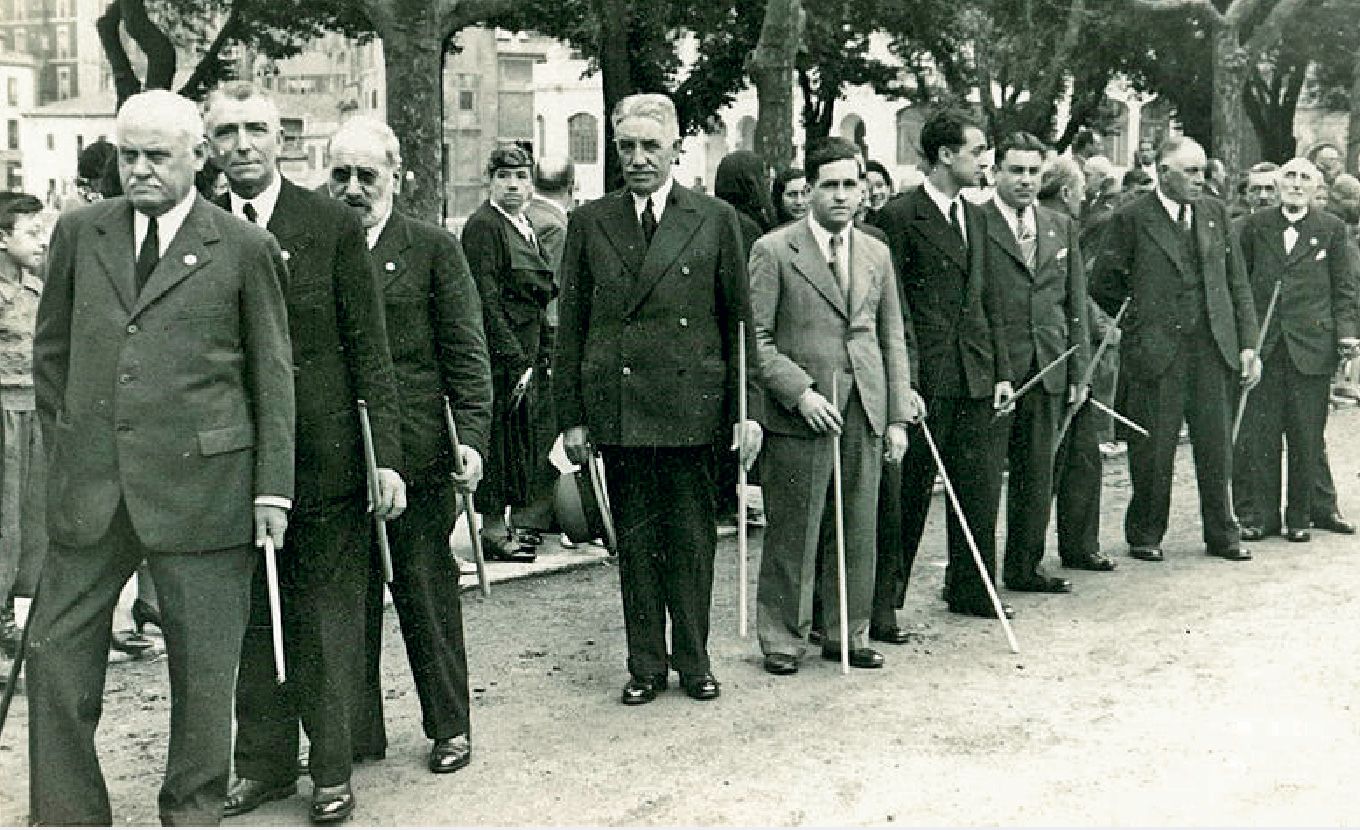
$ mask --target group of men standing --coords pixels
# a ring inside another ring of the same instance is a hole
[[[300,725],[308,733],[312,822],[341,822],[353,812],[352,763],[386,754],[378,674],[383,586],[371,518],[387,520],[395,604],[419,694],[432,773],[459,770],[471,757],[467,670],[455,565],[447,550],[459,493],[477,488],[484,452],[504,456],[491,405],[528,368],[547,369],[526,318],[506,315],[508,363],[491,370],[484,307],[519,289],[542,311],[556,287],[534,276],[553,269],[561,290],[550,397],[568,458],[583,466],[598,452],[608,469],[628,651],[624,704],[647,704],[668,688],[672,669],[689,698],[709,701],[721,693],[707,653],[716,528],[716,448],[759,470],[769,524],[757,581],[757,630],[767,672],[795,674],[809,646],[863,670],[885,664],[870,642],[902,644],[913,635],[897,623],[939,472],[951,486],[944,599],[950,612],[990,619],[1015,613],[996,594],[996,530],[1004,465],[1010,472],[1002,582],[1012,592],[1065,593],[1072,584],[1041,569],[1054,489],[1094,452],[1090,363],[1122,334],[1126,413],[1149,433],[1129,446],[1133,493],[1124,531],[1133,558],[1161,561],[1178,431],[1190,423],[1207,554],[1248,560],[1231,502],[1233,406],[1263,375],[1255,343],[1274,283],[1283,286],[1264,344],[1266,382],[1247,421],[1264,454],[1252,474],[1268,478],[1284,432],[1290,448],[1289,539],[1307,524],[1295,479],[1308,480],[1326,412],[1324,377],[1356,336],[1354,264],[1337,224],[1307,208],[1311,164],[1283,167],[1284,209],[1246,219],[1239,239],[1221,202],[1201,196],[1206,160],[1194,141],[1173,138],[1157,150],[1158,187],[1115,212],[1095,251],[1082,254],[1076,218],[1044,204],[1049,148],[1023,132],[997,142],[995,198],[979,206],[964,198],[989,143],[967,116],[943,111],[924,124],[920,143],[930,171],[923,186],[888,201],[868,228],[855,221],[866,183],[860,148],[836,138],[807,149],[810,214],[758,239],[747,259],[735,210],[672,179],[681,140],[674,106],[664,95],[630,95],[611,114],[626,187],[572,211],[559,254],[507,197],[459,239],[392,210],[401,172],[401,146],[385,124],[355,117],[332,137],[325,195],[299,189],[276,171],[282,135],[274,104],[249,85],[231,84],[209,98],[205,126],[193,104],[166,91],[133,96],[117,116],[120,171],[127,194],[65,216],[56,228],[34,347],[38,410],[51,445],[51,551],[31,617],[31,818],[38,824],[108,823],[112,816],[94,748],[112,608],[124,580],[146,558],[160,587],[171,682],[171,743],[159,808],[166,823],[211,824],[296,792]],[[256,550],[268,536],[279,550],[286,684],[274,678],[267,579]],[[1111,571],[1087,517],[1059,547],[1065,568]],[[529,162],[512,148],[492,157],[493,194],[516,194]],[[193,174],[211,152],[232,186],[216,206],[193,194]],[[467,266],[468,244],[523,277],[494,291]],[[1269,489],[1256,486],[1258,535],[1280,529]],[[371,417],[372,466],[365,463],[359,399]],[[462,442],[451,447],[444,407],[449,406]],[[491,233],[512,243],[504,258],[489,248]],[[1078,184],[1047,204],[1080,200]],[[813,604],[820,597],[825,624],[815,631]]]

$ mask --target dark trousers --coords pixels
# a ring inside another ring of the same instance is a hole
[[[101,715],[113,611],[123,585],[145,558],[157,586],[168,661],[171,705],[169,743],[165,777],[158,798],[160,819],[166,825],[219,825],[228,783],[231,746],[231,695],[248,608],[250,579],[258,555],[248,546],[208,552],[166,553],[146,549],[138,538],[124,506],[120,505],[105,536],[90,547],[74,548],[50,544],[32,612],[28,659],[30,821],[36,825],[111,825],[112,817],[107,790],[95,749],[95,734]]]
[[[264,566],[258,567],[252,587],[250,617],[243,644],[236,696],[237,735],[234,756],[237,776],[279,785],[296,779],[300,722],[309,739],[309,774],[316,786],[334,786],[349,781],[352,762],[351,724],[354,691],[363,668],[365,594],[368,582],[371,521],[362,496],[335,504],[323,512],[297,513],[288,528],[285,548],[279,552],[283,630],[287,684],[276,684]],[[336,565],[326,573],[298,573],[303,557],[325,551]]]
[[[1044,551],[1052,500],[1054,447],[1063,409],[1063,396],[1050,394],[1037,387],[1019,398],[1013,413],[1000,421],[997,442],[997,457],[1005,456],[1009,463],[1007,494],[1007,533],[1003,572],[1005,582],[1009,585],[1031,580],[1037,576]]]
[[[995,531],[999,500],[1001,463],[995,452],[995,420],[990,398],[932,398],[927,401],[927,423],[936,442],[989,575],[995,575]],[[893,616],[891,608],[881,608],[879,603],[893,597],[896,607],[901,607],[930,506],[936,467],[920,426],[910,428],[908,450],[902,466],[901,497],[899,504],[880,504],[880,522],[885,510],[900,510],[901,539],[879,541],[879,566],[886,564],[893,584],[876,586],[873,621],[879,626]],[[990,607],[988,595],[953,509],[946,504],[948,563],[945,576],[945,600],[955,607]]]
[[[1270,533],[1279,532],[1281,525],[1281,455],[1284,442],[1288,444],[1287,503],[1284,513],[1284,526],[1295,529],[1308,529],[1313,515],[1311,502],[1316,480],[1316,464],[1323,451],[1323,436],[1329,408],[1330,375],[1305,375],[1296,369],[1283,343],[1265,359],[1261,381],[1249,396],[1238,446],[1238,455],[1249,457],[1243,469],[1234,469],[1234,508],[1241,524],[1259,527]]]
[[[709,445],[693,447],[600,447],[606,468],[607,487],[618,537],[620,580],[628,648],[628,670],[637,677],[664,674],[671,666],[683,675],[698,675],[710,671],[707,647],[716,537],[714,451]],[[672,630],[669,661],[666,632],[668,614]]]
[[[1339,512],[1336,490],[1326,450],[1324,438],[1320,445],[1318,457],[1315,463],[1314,488],[1310,503],[1313,521],[1324,522]]]
[[[1231,421],[1237,378],[1221,356],[1205,321],[1199,325],[1182,336],[1175,358],[1159,377],[1147,377],[1125,372],[1123,379],[1127,381],[1126,415],[1149,431],[1149,438],[1132,438],[1128,452],[1133,494],[1125,517],[1125,539],[1130,546],[1159,547],[1167,529],[1175,455],[1181,423],[1188,423],[1198,487],[1204,542],[1214,551],[1237,547],[1241,538],[1228,501],[1231,474]]]
[[[469,733],[469,696],[467,661],[463,631],[458,569],[453,562],[448,541],[456,520],[456,495],[451,482],[408,489],[408,507],[401,517],[387,525],[394,579],[390,587],[420,705],[425,737],[435,741]],[[383,616],[383,584],[379,558],[375,544],[366,600],[366,639],[364,671],[354,710],[353,747],[355,756],[383,757],[387,746],[384,724],[381,667]]]
[[[757,594],[757,631],[763,653],[803,657],[812,623],[814,595],[827,623],[825,630],[827,646],[840,643],[840,628],[834,506],[832,446],[831,438],[769,434],[766,439],[761,458],[765,510],[768,520],[760,564]],[[874,435],[856,390],[848,402],[841,441],[849,644],[852,649],[865,646],[874,589],[875,533],[879,481],[884,469],[882,437]]]
[[[1108,428],[1109,417],[1087,403],[1076,415],[1057,453],[1056,475],[1056,523],[1059,557],[1065,562],[1100,552],[1099,536],[1103,463],[1099,445]]]

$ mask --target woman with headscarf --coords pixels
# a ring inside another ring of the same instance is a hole
[[[715,175],[714,196],[729,203],[736,209],[743,234],[744,248],[747,255],[755,241],[772,227],[774,212],[769,202],[767,180],[763,161],[754,152],[739,150],[725,156],[720,162]]]
[[[777,174],[772,185],[772,197],[777,227],[805,218],[809,210],[809,191],[805,172],[800,168],[791,167]]]

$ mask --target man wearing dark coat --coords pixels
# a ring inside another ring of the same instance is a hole
[[[1127,382],[1126,416],[1150,431],[1150,437],[1130,441],[1129,462],[1133,492],[1124,523],[1130,557],[1146,561],[1163,561],[1162,540],[1167,528],[1175,452],[1182,423],[1188,423],[1194,453],[1206,553],[1235,562],[1252,558],[1242,545],[1229,500],[1232,408],[1239,377],[1247,387],[1259,381],[1260,365],[1254,350],[1258,324],[1250,289],[1225,205],[1202,194],[1207,159],[1201,146],[1189,138],[1177,137],[1166,140],[1157,151],[1158,189],[1122,206],[1110,219],[1091,273],[1092,296],[1108,313],[1115,314],[1125,298],[1132,298],[1123,323],[1121,382]]]
[[[759,449],[760,429],[752,420],[738,424],[738,324],[746,323],[747,357],[755,355],[742,242],[735,212],[729,205],[681,187],[671,177],[681,140],[674,105],[666,96],[642,93],[622,99],[611,116],[627,187],[580,207],[571,215],[563,261],[559,340],[554,360],[554,392],[566,451],[572,462],[585,465],[596,448],[603,457],[616,529],[630,678],[620,698],[624,704],[646,704],[667,687],[670,669],[678,670],[683,691],[699,701],[718,697],[720,687],[711,670],[707,643],[715,545],[715,444],[730,442],[748,467]]]
[[[288,270],[285,283],[297,401],[297,499],[285,549],[279,551],[284,647],[289,681],[281,687],[275,682],[264,568],[258,568],[237,683],[235,769],[238,778],[227,795],[226,814],[237,815],[296,792],[299,719],[309,738],[309,774],[314,784],[309,815],[316,824],[343,821],[354,810],[350,727],[355,679],[363,669],[364,617],[372,527],[357,401],[366,400],[371,416],[379,491],[371,509],[378,518],[396,519],[405,507],[405,486],[401,477],[400,412],[377,278],[369,260],[362,226],[352,211],[326,197],[298,187],[277,173],[276,160],[282,145],[282,130],[274,103],[247,83],[232,83],[210,95],[206,117],[211,147],[232,188],[219,205],[269,231],[279,241]]]

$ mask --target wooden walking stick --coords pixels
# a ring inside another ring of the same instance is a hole
[[[990,574],[985,565],[970,527],[967,521],[932,434],[926,421],[921,420],[922,431],[941,476],[949,502],[954,511],[965,536],[968,546],[997,617],[1000,621],[1012,653],[1019,654],[1020,650],[1011,626],[1004,612]]]
[[[741,441],[737,446],[738,458],[737,505],[738,603],[738,620],[739,636],[745,638],[748,630],[748,539],[747,514],[747,471],[741,457]],[[745,321],[738,321],[738,366],[739,374],[738,397],[738,422],[743,433],[748,413],[746,381],[746,354]]]
[[[1282,280],[1276,280],[1258,335],[1255,345],[1255,352],[1257,359],[1261,361],[1261,351],[1263,347],[1269,325],[1273,317],[1281,290]],[[1231,439],[1231,445],[1235,447],[1243,421],[1248,397],[1251,392],[1251,388],[1244,388],[1240,396],[1232,428]]]
[[[472,492],[460,494],[469,535],[472,546],[480,590],[484,597],[490,597],[490,584],[478,527]],[[452,449],[452,463],[455,474],[461,477],[464,473],[464,465],[459,451],[460,445],[456,424],[454,420],[449,400],[446,394],[443,398],[444,415]]]
[[[1077,388],[1081,390],[1090,386],[1104,354],[1109,347],[1131,302],[1131,297],[1126,297],[1123,301],[1109,328],[1096,349]],[[1054,444],[1055,448],[1060,447],[1076,415],[1081,407],[1077,405],[1070,405],[1065,415]]]
[[[380,498],[378,471],[370,421],[366,402],[362,399],[357,401],[362,436],[370,498],[374,511],[375,528],[384,582],[390,584],[394,578],[390,549],[385,520],[377,515],[376,507]]]
[[[1011,395],[1011,406],[1023,395],[1035,387],[1042,379],[1046,375],[1066,360],[1080,347],[1072,346],[1046,365]],[[1006,411],[997,411],[994,417],[1003,417]]]
[[[23,663],[26,655],[32,621],[32,610],[36,602],[36,593],[30,605],[30,611],[23,627],[15,656],[11,666],[6,685],[0,698],[0,734],[2,736],[12,701],[15,694]]]
[[[264,538],[263,548],[266,570],[266,581],[271,629],[271,635],[277,684],[283,685],[286,681],[286,675],[278,568],[275,546],[272,537],[266,534]]]
[[[837,566],[837,592],[841,651],[840,658],[842,674],[849,674],[849,640],[846,554],[845,543],[843,497],[843,476],[841,460],[841,440],[839,431],[831,434],[833,470],[833,494]],[[832,403],[839,413],[837,374],[832,375]]]

